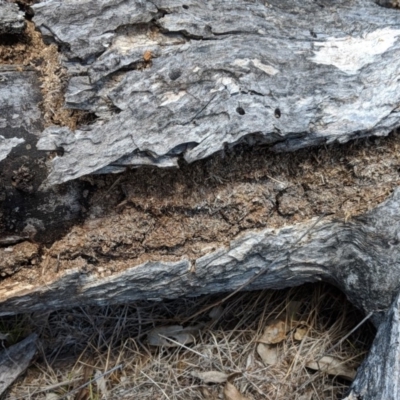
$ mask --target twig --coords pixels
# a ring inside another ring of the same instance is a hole
[[[348,333],[340,340],[333,346],[326,351],[318,360],[317,362],[324,356],[328,354],[342,343],[354,332],[361,326],[373,315],[374,311],[370,311],[367,316],[359,323]]]
[[[166,393],[160,386],[157,382],[156,382],[142,370],[141,373],[147,377],[152,383],[158,387],[165,397],[166,398],[169,400],[170,400],[169,396]]]
[[[124,364],[121,364],[100,375],[90,380],[84,384],[70,391],[58,399],[61,400],[66,399],[68,396],[88,386],[92,383],[105,376],[108,375],[118,369],[121,369],[123,365]]]
[[[373,315],[373,311],[369,312],[366,317],[360,322],[348,333],[334,345],[327,350],[324,354],[317,359],[316,361],[317,365],[321,359],[326,355],[330,353],[332,350],[336,348],[342,343],[354,332],[360,327]],[[298,391],[302,390],[311,383],[324,371],[320,370],[312,376],[312,377],[299,387]]]

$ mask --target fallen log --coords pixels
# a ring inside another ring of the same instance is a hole
[[[400,13],[377,5],[373,0],[308,1],[228,2],[217,0],[205,2],[159,0],[147,3],[138,0],[73,2],[53,0],[34,5],[36,23],[46,39],[56,43],[62,50],[63,64],[68,70],[69,80],[65,98],[67,107],[96,113],[99,120],[74,132],[64,127],[50,127],[43,132],[37,148],[44,150],[63,149],[63,156],[54,157],[46,185],[52,185],[68,181],[90,173],[120,171],[131,165],[147,165],[174,166],[180,154],[189,162],[205,158],[231,145],[246,141],[271,144],[276,151],[294,150],[312,145],[346,141],[370,135],[386,135],[398,126],[399,82]]]
[[[50,126],[39,110],[41,101],[48,107],[53,90],[40,85],[35,66],[39,65],[39,80],[47,73],[38,60],[32,66],[11,65],[0,69],[0,105],[4,112],[0,124],[1,206],[0,315],[48,310],[87,304],[115,304],[144,299],[159,299],[263,288],[280,288],[323,280],[335,285],[380,328],[376,344],[353,385],[352,395],[376,400],[384,391],[388,398],[399,398],[398,385],[384,365],[396,366],[397,346],[385,345],[386,335],[395,344],[397,303],[391,303],[399,288],[400,246],[399,136],[396,132],[384,139],[365,140],[340,146],[331,143],[372,136],[385,136],[399,125],[399,85],[400,13],[370,1],[312,1],[228,2],[107,0],[66,2],[51,0],[34,5],[34,22],[48,41],[57,44],[67,79],[65,107],[90,113],[95,120],[77,127]],[[330,146],[287,154],[273,154],[322,144]],[[385,353],[373,350],[384,343]],[[370,378],[376,366],[382,373]],[[50,62],[43,54],[40,62]]]

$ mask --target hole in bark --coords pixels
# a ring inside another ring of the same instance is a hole
[[[274,116],[279,119],[281,116],[281,112],[279,108],[276,108],[274,112]]]
[[[58,147],[56,150],[56,152],[57,156],[62,157],[64,155],[65,151],[63,147]]]
[[[189,9],[189,6],[188,5],[182,5],[182,8],[187,9],[185,10]]]
[[[236,110],[236,112],[240,115],[245,115],[245,111],[242,107],[238,107]]]
[[[172,70],[169,75],[169,78],[173,81],[177,80],[182,74],[183,73],[179,70],[175,69],[176,70]]]

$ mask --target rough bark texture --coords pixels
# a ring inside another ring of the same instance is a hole
[[[345,400],[373,400],[377,399],[396,400],[400,398],[400,349],[399,345],[400,341],[400,296],[397,295],[386,315],[385,320],[381,323],[371,350],[367,359],[359,369],[356,379],[352,385],[351,392]]]
[[[79,191],[80,184],[72,182],[70,186],[60,189],[56,187],[52,188],[45,193],[38,190],[40,185],[46,177],[47,173],[46,162],[47,157],[45,153],[37,150],[36,144],[43,127],[42,115],[39,106],[41,101],[40,84],[35,71],[30,68],[19,68],[12,65],[0,66],[0,159],[5,158],[14,146],[16,148],[0,166],[0,236],[7,229],[18,233],[0,238],[0,245],[12,244],[13,240],[7,239],[9,236],[14,237],[16,242],[35,236],[38,231],[42,232],[42,242],[47,237],[53,240],[68,221],[74,220],[80,215],[80,205],[76,202],[83,196]],[[6,261],[2,258],[0,265],[4,266]]]
[[[58,45],[68,79],[65,97],[67,108],[93,113],[97,120],[74,131],[67,127],[45,126],[38,104],[43,100],[48,106],[56,89],[38,81],[33,69],[7,65],[0,70],[0,183],[1,187],[0,266],[0,315],[31,312],[89,304],[121,303],[143,299],[163,299],[230,291],[238,289],[280,288],[323,280],[342,288],[352,303],[371,315],[380,329],[375,346],[353,386],[352,395],[367,399],[398,398],[398,382],[389,383],[390,369],[398,370],[398,299],[386,314],[400,285],[400,218],[399,161],[400,137],[395,134],[384,140],[280,156],[261,150],[234,151],[229,147],[239,143],[268,145],[276,152],[388,133],[399,125],[400,13],[367,0],[236,2],[220,1],[123,0],[70,1],[50,0],[35,5],[34,22],[48,40]],[[143,168],[114,177],[96,175],[127,170],[128,166],[181,167],[175,171]],[[16,33],[1,17],[10,3],[0,2],[0,32]],[[33,63],[45,75],[50,61],[45,57]],[[198,161],[225,149],[225,156]]]
[[[307,146],[338,141],[343,142],[368,135],[386,135],[397,126],[400,96],[397,77],[400,70],[400,14],[379,6],[372,0],[308,1],[229,2],[218,0],[204,2],[159,0],[151,1],[82,1],[67,2],[53,0],[35,5],[35,22],[45,36],[60,45],[70,77],[66,95],[66,106],[96,113],[100,121],[74,132],[66,128],[47,128],[37,147],[47,150],[64,149],[64,155],[53,159],[47,185],[64,182],[90,173],[120,171],[128,165],[175,165],[180,154],[190,163],[244,140],[275,144],[276,151],[293,150]]]
[[[352,222],[331,221],[322,219],[277,230],[268,229],[260,232],[251,232],[231,242],[228,248],[221,248],[192,262],[184,259],[177,262],[149,262],[102,279],[95,268],[90,274],[80,270],[70,270],[57,276],[53,281],[49,281],[50,270],[44,278],[45,286],[39,282],[22,284],[17,282],[10,286],[6,284],[0,290],[0,315],[19,311],[31,312],[50,308],[57,308],[88,303],[104,304],[125,302],[148,298],[175,298],[186,295],[191,296],[235,290],[257,274],[261,275],[245,289],[282,288],[322,280],[335,284],[347,294],[351,302],[367,312],[374,311],[375,323],[379,322],[381,312],[390,306],[393,293],[400,285],[400,248],[399,244],[400,234],[400,189],[392,197],[372,212]]]
[[[9,2],[6,0],[0,0],[0,34],[14,34],[21,33],[25,26],[25,20],[24,13],[20,11],[17,5]]]
[[[0,354],[0,395],[4,393],[7,388],[28,368],[36,352],[37,348],[36,344],[37,340],[37,334],[32,334],[17,344],[3,350]]]

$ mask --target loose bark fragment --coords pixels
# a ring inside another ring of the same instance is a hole
[[[31,334],[30,336],[18,343],[0,352],[0,395],[4,393],[7,389],[28,367],[36,352],[36,348],[37,334]]]

